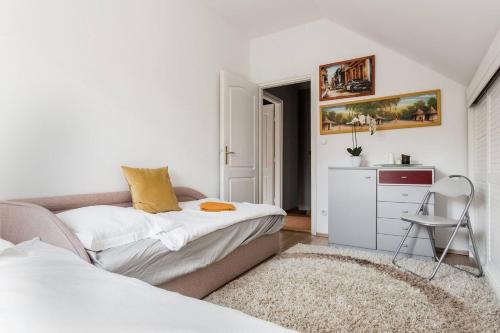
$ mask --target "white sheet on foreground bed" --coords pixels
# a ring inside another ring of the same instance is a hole
[[[103,271],[88,264],[68,251],[35,240],[21,244],[15,247],[25,252],[26,256],[0,254],[0,327],[2,332],[16,333],[21,332],[180,332],[291,332],[274,324],[254,318],[237,311],[156,288],[138,280]]]
[[[285,211],[276,206],[263,204],[239,203],[233,203],[236,207],[235,211],[213,212],[205,212],[200,210],[200,203],[208,201],[219,201],[221,200],[210,198],[205,199],[180,203],[181,211],[176,211],[156,214],[164,218],[164,225],[161,218],[157,221],[164,230],[170,230],[153,237],[161,240],[164,245],[171,251],[177,251],[188,243],[212,232],[235,224],[243,221],[271,215],[286,215]],[[171,230],[171,224],[181,225],[181,227]]]

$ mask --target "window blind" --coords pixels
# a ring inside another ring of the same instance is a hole
[[[498,77],[488,88],[479,101],[470,108],[469,113],[469,175],[475,186],[476,194],[471,217],[474,231],[478,239],[479,251],[484,264],[500,268],[500,262],[500,81]]]

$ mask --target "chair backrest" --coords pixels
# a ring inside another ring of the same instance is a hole
[[[453,197],[466,196],[471,200],[474,195],[474,187],[471,181],[467,177],[460,175],[451,175],[448,177],[442,178],[433,185],[429,190],[432,193],[437,193],[449,197]]]

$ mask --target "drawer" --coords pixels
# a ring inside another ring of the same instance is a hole
[[[428,186],[387,186],[379,185],[377,191],[378,201],[406,202],[417,203],[421,203],[427,192],[429,188]],[[431,195],[429,199],[429,203],[434,203],[434,195]]]
[[[416,213],[420,205],[419,203],[409,203],[387,202],[377,202],[377,217],[384,218],[396,219],[400,219],[401,214],[409,213],[411,214]],[[430,215],[434,215],[434,204],[427,204],[426,206],[427,214]]]
[[[390,219],[378,218],[377,221],[377,233],[391,235],[400,236],[404,236],[408,229],[411,223],[396,219]],[[409,237],[429,238],[428,233],[426,228],[416,225],[415,224],[410,232]]]
[[[422,256],[432,257],[433,253],[430,241],[429,239],[418,238],[408,237],[400,252],[402,253],[411,254]],[[402,236],[398,236],[381,234],[377,234],[377,249],[387,251],[394,253],[402,240]]]
[[[433,169],[428,169],[426,170],[379,170],[378,175],[378,180],[379,184],[392,184],[396,185],[401,184],[424,185],[433,185]]]

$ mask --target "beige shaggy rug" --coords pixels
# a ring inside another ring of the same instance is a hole
[[[397,269],[391,263],[389,254],[299,244],[261,265],[207,297],[206,301],[239,310],[250,315],[302,332],[416,332],[500,332],[500,305],[484,278],[477,278],[446,265],[442,266],[437,276],[431,283],[410,273]],[[430,274],[434,262],[404,258],[400,263],[420,273]]]

